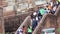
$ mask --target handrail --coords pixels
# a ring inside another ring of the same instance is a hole
[[[37,34],[37,30],[38,31],[40,27],[43,27],[41,25],[44,23],[45,24],[46,19],[50,17],[48,16],[57,17],[55,15],[49,14],[45,14],[40,21],[35,29],[32,34]]]
[[[36,34],[36,31],[38,31],[38,26],[39,28],[44,21],[48,14],[45,14],[40,21],[36,27],[32,34]]]
[[[36,33],[40,30],[38,29],[41,28],[42,22],[43,24],[45,19],[46,21],[47,16],[51,15],[52,16],[56,17],[60,11],[59,8],[60,10],[60,6],[59,6],[55,14],[54,15],[50,14],[46,14],[44,15],[39,23],[35,29],[32,34],[38,34]]]
[[[27,16],[25,20],[24,21],[17,30],[23,27],[24,26],[30,25],[31,21],[30,23],[30,16]],[[17,34],[17,31],[14,33]]]
[[[60,11],[60,5],[59,5],[54,15],[58,16],[58,15]]]

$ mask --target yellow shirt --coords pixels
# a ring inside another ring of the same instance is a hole
[[[58,0],[59,1],[60,3],[60,0]]]

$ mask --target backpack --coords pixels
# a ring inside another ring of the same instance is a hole
[[[37,16],[41,16],[41,14],[39,10],[38,10],[37,14],[39,15]]]

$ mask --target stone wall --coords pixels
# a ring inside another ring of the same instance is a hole
[[[8,5],[7,4],[6,0],[0,0],[0,7],[4,7]]]
[[[16,16],[13,15],[4,17],[4,22],[5,28],[5,32],[12,32],[16,31],[21,24],[24,20],[29,14],[28,12],[27,14],[15,15]]]
[[[15,16],[15,11],[5,11],[3,12],[4,16],[8,16],[12,15]]]

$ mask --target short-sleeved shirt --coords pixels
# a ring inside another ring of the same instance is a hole
[[[40,10],[41,15],[44,15],[44,9],[40,9],[39,12]]]
[[[60,0],[57,1],[60,2]]]

